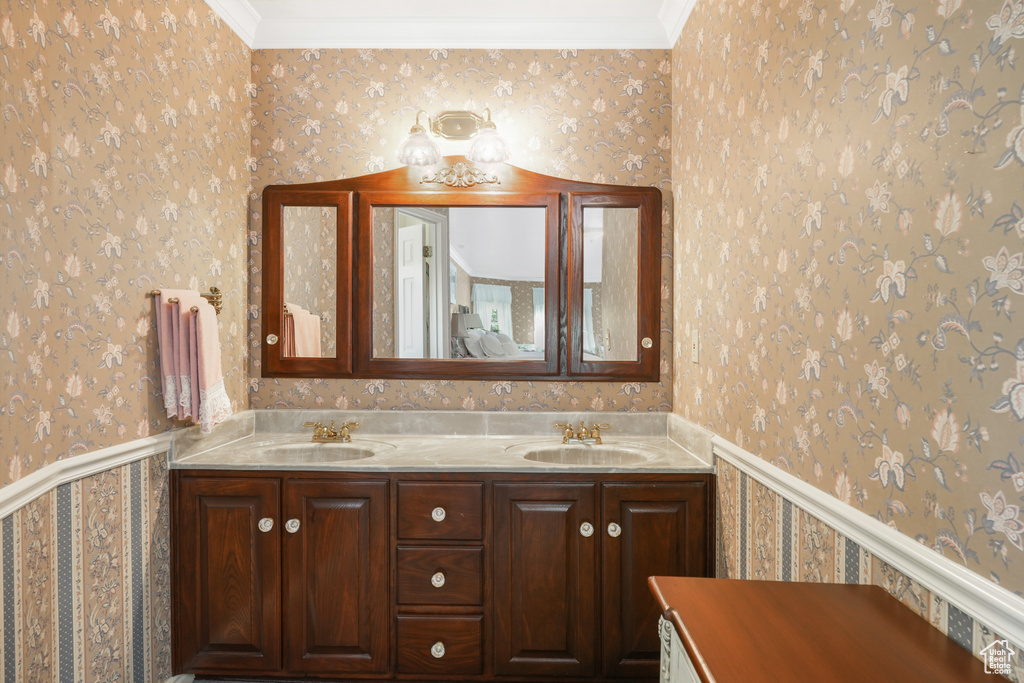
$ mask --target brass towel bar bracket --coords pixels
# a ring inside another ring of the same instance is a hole
[[[207,300],[214,308],[218,316],[222,310],[222,293],[218,287],[211,287],[209,293],[201,293],[200,296]],[[172,297],[168,299],[168,303],[175,304],[180,302],[177,298]],[[160,290],[152,290],[148,293],[152,296],[156,296],[160,294]],[[191,307],[191,312],[198,312],[198,307]]]

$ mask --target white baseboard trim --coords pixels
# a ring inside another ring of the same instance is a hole
[[[195,680],[195,676],[191,674],[180,674],[167,679],[166,679],[165,683],[191,683]]]
[[[828,525],[923,586],[964,611],[1002,637],[1018,645],[1024,645],[1024,599],[883,523],[716,435],[712,440],[715,455],[734,466]]]
[[[0,489],[0,519],[4,518],[25,505],[63,484],[96,474],[140,459],[167,452],[171,444],[171,433],[147,437],[56,461]]]

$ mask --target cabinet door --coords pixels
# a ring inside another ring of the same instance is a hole
[[[176,672],[203,673],[275,672],[281,669],[280,623],[281,619],[279,492],[279,481],[275,479],[182,477],[180,481],[175,529],[176,549],[175,567],[174,634]]]
[[[607,483],[602,486],[602,565],[604,672],[607,676],[656,678],[660,647],[658,628],[659,608],[648,587],[647,578],[652,575],[671,576],[707,576],[707,532],[706,487],[703,481],[672,483]]]
[[[661,224],[660,216],[662,199],[659,189],[647,187],[618,187],[596,192],[570,192],[569,197],[568,290],[568,363],[570,376],[586,376],[592,379],[658,381],[660,374]]]
[[[387,673],[389,633],[387,481],[361,482],[318,480],[286,480],[284,497],[284,568],[287,591],[285,636],[288,670],[293,671],[339,674]]]
[[[494,486],[494,630],[495,674],[515,676],[592,676],[594,672],[597,630],[596,626],[596,589],[597,529],[580,526],[595,524],[595,484],[499,483]]]
[[[262,374],[267,377],[333,377],[350,376],[353,369],[352,323],[353,319],[353,193],[325,190],[297,190],[293,186],[269,185],[263,192],[263,276],[261,320],[262,328]]]

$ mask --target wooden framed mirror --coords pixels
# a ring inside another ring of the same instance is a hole
[[[270,185],[263,191],[263,374],[268,377],[410,378],[658,381],[660,351],[660,190],[653,188],[600,185],[545,176],[504,164],[480,170],[461,157],[448,157],[435,169],[407,167],[355,178],[300,185]]]

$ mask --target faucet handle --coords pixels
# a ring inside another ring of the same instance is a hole
[[[313,428],[313,434],[312,438],[313,442],[321,441],[324,437],[326,429],[320,421],[310,422],[304,422],[303,426]]]
[[[600,433],[602,430],[606,430],[611,429],[611,425],[604,423],[596,423],[591,427],[590,436],[595,440],[595,444],[600,445],[602,442]]]
[[[556,429],[562,430],[563,434],[562,444],[567,444],[569,440],[576,438],[571,425],[572,424],[568,423],[554,423],[553,427]]]
[[[350,442],[351,440],[350,430],[360,427],[358,422],[344,422],[341,426],[338,432],[339,438],[344,442]]]

